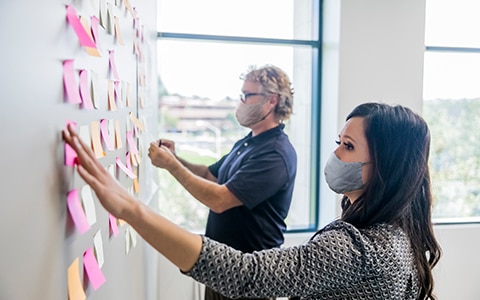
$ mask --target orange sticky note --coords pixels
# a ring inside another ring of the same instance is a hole
[[[116,16],[114,16],[114,35],[119,45],[124,45],[124,42],[121,34],[119,22],[119,18]]]
[[[129,107],[131,106],[130,93],[130,84],[128,83],[126,83],[126,88],[125,86],[126,91],[125,92],[126,106]]]
[[[113,81],[109,80],[108,80],[108,105],[110,110],[112,111],[116,111],[117,109],[117,107],[115,101],[114,90],[114,86]]]
[[[134,116],[132,112],[130,112],[129,115],[130,118],[135,125],[136,127],[142,131],[146,128],[145,127],[142,121],[139,120],[139,119]]]
[[[138,181],[138,177],[134,178],[133,181],[133,186],[135,193],[138,193],[140,190],[139,182]],[[137,172],[138,171],[134,170],[134,174],[137,176]]]
[[[91,135],[93,147],[94,152],[97,158],[100,158],[106,156],[105,151],[104,153],[103,147],[101,141],[99,123],[98,121],[95,121],[91,122]]]
[[[68,267],[68,299],[71,300],[84,300],[86,299],[86,295],[84,291],[82,286],[82,282],[80,278],[79,267],[79,260],[77,257],[72,264]]]
[[[119,149],[123,147],[122,136],[121,138],[120,122],[119,120],[115,120],[115,144],[117,149]]]

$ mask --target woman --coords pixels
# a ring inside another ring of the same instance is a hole
[[[333,191],[343,194],[342,204],[343,212],[341,217],[316,233],[307,244],[287,248],[267,250],[246,254],[209,239],[184,230],[157,214],[132,196],[116,182],[96,159],[90,147],[81,142],[72,128],[64,131],[64,140],[77,151],[79,161],[78,172],[95,191],[100,203],[113,215],[128,222],[142,237],[186,274],[229,297],[274,297],[297,296],[301,299],[434,299],[432,270],[440,256],[440,249],[434,236],[431,221],[431,197],[428,161],[430,138],[428,128],[424,120],[406,107],[375,103],[368,103],[357,106],[348,117],[345,126],[339,136],[338,147],[325,166],[326,180]]]

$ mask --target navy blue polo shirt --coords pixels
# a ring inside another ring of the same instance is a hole
[[[287,136],[284,132],[284,123],[274,128],[253,137],[251,132],[242,139],[236,142],[231,151],[217,162],[209,167],[210,172],[216,177],[219,184],[225,184],[230,191],[242,202],[243,206],[235,207],[219,214],[210,210],[205,235],[215,240],[226,244],[244,252],[250,252],[277,247],[283,244],[286,227],[285,220],[290,206],[296,173],[297,160],[296,153]]]

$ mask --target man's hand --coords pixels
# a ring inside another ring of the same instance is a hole
[[[151,160],[151,163],[157,167],[165,169],[170,171],[176,166],[181,165],[181,164],[173,153],[170,148],[174,148],[173,142],[165,140],[161,140],[161,146],[156,142],[152,142],[148,150],[148,155]],[[164,145],[164,141],[167,143]]]

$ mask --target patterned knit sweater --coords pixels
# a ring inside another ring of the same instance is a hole
[[[360,230],[348,223],[341,221],[335,221],[319,231],[305,244],[286,248],[265,250],[246,254],[204,237],[202,249],[199,259],[187,274],[196,280],[229,297],[283,297],[298,296],[302,299],[416,299],[419,292],[418,276],[414,261],[409,239],[401,229],[383,224]]]

